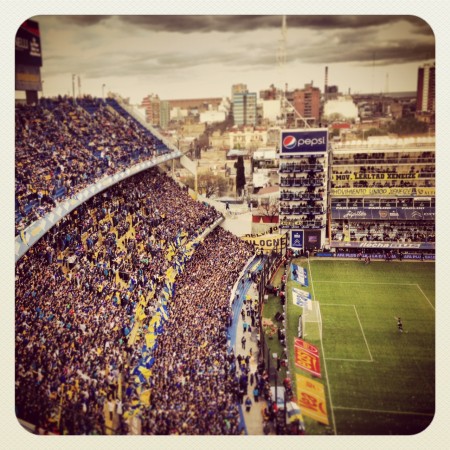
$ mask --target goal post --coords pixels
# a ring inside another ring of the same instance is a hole
[[[303,307],[303,311],[301,315],[301,324],[303,337],[309,336],[308,337],[309,340],[322,340],[322,320],[321,316],[320,305],[318,301],[312,300],[308,300]]]

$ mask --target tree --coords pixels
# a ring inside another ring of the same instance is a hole
[[[265,216],[269,216],[272,221],[275,217],[279,216],[279,211],[280,203],[278,198],[270,198],[265,201],[261,202],[259,207],[258,208],[258,212]]]
[[[220,196],[225,194],[227,190],[227,180],[223,177],[218,175],[214,175],[209,173],[199,173],[197,181],[198,192],[208,198],[212,197],[214,195]],[[189,188],[194,189],[195,180],[193,176],[191,176],[186,179],[185,183]]]
[[[359,133],[361,138],[363,135],[365,139],[372,136],[383,136],[388,134],[387,131],[379,128],[373,128],[373,127],[363,132],[362,129]]]
[[[234,166],[237,170],[236,175],[236,192],[239,197],[243,194],[242,193],[243,189],[246,184],[245,175],[244,161],[242,156],[238,156],[237,162],[236,162]]]
[[[395,121],[389,128],[389,132],[398,134],[399,135],[408,135],[416,133],[424,133],[428,131],[428,124],[421,122],[416,119],[412,117],[404,117],[406,118],[401,118]]]

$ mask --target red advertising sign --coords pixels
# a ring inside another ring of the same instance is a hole
[[[317,377],[321,377],[320,360],[318,349],[314,346],[302,340],[303,339],[296,338],[294,347],[295,359],[295,365],[299,368],[308,372]]]

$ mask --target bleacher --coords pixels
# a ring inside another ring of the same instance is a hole
[[[130,351],[125,364],[134,369],[140,365],[143,334],[132,342],[128,340],[132,331],[146,316],[153,317],[161,298],[159,294],[166,283],[165,273],[168,263],[186,244],[220,217],[214,209],[191,199],[188,194],[169,178],[152,170],[128,179],[83,204],[41,239],[16,266],[16,325],[19,330],[16,351],[17,380],[16,403],[19,417],[56,432],[59,427],[75,434],[106,433],[101,419],[108,395],[115,395],[121,374],[123,384],[133,386],[136,373],[118,369],[118,349],[125,350],[127,341]],[[89,414],[81,415],[76,397],[65,397],[60,424],[51,421],[54,409],[59,407],[61,395],[49,395],[48,390],[61,389],[61,381],[58,377],[68,363],[70,372],[65,374],[65,385],[83,389],[96,379],[96,384],[88,389],[91,393],[84,403]],[[94,361],[102,361],[102,369],[109,371],[108,383],[104,384],[106,374],[90,364],[88,356],[98,348],[103,349]],[[41,362],[32,369],[44,380],[36,385],[33,381],[35,376],[30,369],[30,350],[35,361]],[[129,404],[138,387],[137,384],[126,397]],[[77,343],[75,347],[64,345],[67,340]],[[40,347],[40,338],[46,341],[45,349]],[[146,328],[146,321],[139,326],[142,333]],[[49,369],[52,363],[62,367]],[[54,352],[57,348],[59,357],[55,359]],[[71,371],[75,363],[79,371]],[[112,345],[105,346],[106,338]],[[33,328],[33,332],[30,336],[27,330]],[[148,299],[143,308],[143,298]],[[44,304],[44,298],[50,301]]]
[[[17,106],[16,111],[16,235],[30,224],[50,211],[55,203],[63,200],[75,194],[88,185],[95,182],[104,175],[109,175],[137,163],[170,151],[162,142],[130,115],[114,100],[109,101],[108,107],[103,100],[87,97],[74,102],[71,98],[41,99],[39,106]],[[47,202],[36,202],[34,198],[38,193],[48,196]]]

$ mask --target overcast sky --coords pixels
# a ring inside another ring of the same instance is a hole
[[[286,81],[289,89],[300,88],[311,82],[322,90],[325,82],[325,66],[328,66],[328,85],[337,85],[342,92],[380,92],[415,91],[417,86],[417,70],[420,65],[435,60],[435,39],[430,26],[422,19],[412,16],[287,16],[286,63],[282,70],[277,63],[277,50],[280,46],[282,16],[251,16],[247,15],[227,16],[35,16],[40,26],[43,61],[42,74],[45,95],[72,94],[72,73],[81,77],[81,93],[101,96],[103,83],[106,92],[110,90],[130,99],[136,104],[145,96],[153,92],[163,99],[230,96],[232,84],[245,83],[251,92],[257,92],[272,85],[283,86]]]

